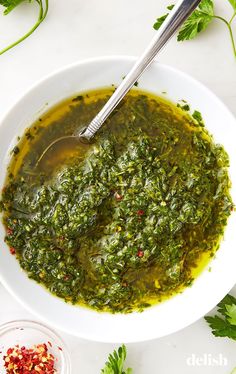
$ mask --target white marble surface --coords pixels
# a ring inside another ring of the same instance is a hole
[[[157,15],[161,15],[169,2],[165,0],[95,0],[50,0],[50,11],[47,19],[31,38],[15,49],[0,57],[0,117],[1,119],[14,102],[32,85],[42,77],[67,64],[89,57],[117,54],[139,55],[154,33],[152,25]],[[228,374],[236,364],[236,343],[225,339],[217,339],[212,336],[206,323],[202,319],[193,325],[173,335],[157,340],[128,346],[128,364],[134,368],[134,374],[170,374],[174,373],[189,374]],[[185,71],[201,81],[214,91],[236,115],[236,61],[233,57],[227,31],[224,25],[216,21],[207,32],[195,41],[177,44],[174,39],[158,59]],[[94,343],[78,339],[61,333],[70,349],[74,374],[94,374],[99,373],[108,353],[113,349],[114,345]],[[0,48],[19,36],[32,24],[37,11],[35,6],[24,4],[7,17],[0,16]],[[34,318],[11,297],[0,284],[0,323],[19,318]],[[230,14],[231,10],[227,1],[215,0],[218,13]],[[208,366],[188,365],[193,363],[192,355],[197,358],[208,357]],[[211,358],[220,359],[224,365],[223,357],[228,360],[227,365],[210,366],[213,362]],[[236,294],[236,288],[232,291]]]

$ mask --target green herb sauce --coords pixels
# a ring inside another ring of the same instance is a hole
[[[14,153],[5,187],[2,194],[1,207],[6,228],[6,242],[30,277],[44,285],[54,294],[70,302],[94,308],[100,311],[119,312],[129,312],[139,310],[166,299],[188,287],[217,250],[233,205],[229,192],[228,157],[222,146],[216,145],[204,127],[200,113],[196,112],[192,118],[185,110],[162,99],[136,89],[130,93],[110,118],[93,143],[89,145],[67,142],[48,156],[43,165],[35,166],[44,149],[56,138],[71,133],[87,124],[104,104],[113,91],[105,89],[78,96],[65,102],[54,108],[27,130]]]

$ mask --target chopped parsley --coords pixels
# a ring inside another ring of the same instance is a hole
[[[58,153],[58,167],[52,170],[47,165],[44,170],[36,170],[35,163],[44,148],[54,139],[74,131],[88,122],[103,105],[111,91],[101,90],[77,100],[72,99],[64,104],[64,115],[58,120],[57,107],[51,114],[51,123],[45,118],[30,129],[32,140],[28,141],[29,130],[21,141],[19,154],[15,156],[9,170],[13,176],[7,180],[2,196],[1,204],[6,232],[6,242],[30,277],[45,286],[53,293],[69,302],[91,307],[101,311],[126,312],[143,309],[169,297],[191,285],[203,258],[208,262],[218,248],[229,215],[233,206],[229,192],[228,157],[222,146],[216,145],[204,127],[199,112],[195,112],[194,119],[185,111],[161,99],[136,90],[130,93],[116,111],[91,145],[77,145],[74,155],[70,147],[68,160],[62,167],[60,157],[65,150],[60,149]],[[20,160],[24,145],[29,148],[28,153]],[[20,169],[14,169],[20,164]]]

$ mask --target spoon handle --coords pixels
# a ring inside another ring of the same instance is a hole
[[[132,87],[146,69],[151,63],[158,53],[165,45],[199,4],[201,0],[179,0],[152,40],[149,45],[119,86],[101,110],[91,122],[88,127],[83,130],[79,135],[79,136],[88,140],[92,138],[100,128],[111,113],[116,107],[122,99]]]

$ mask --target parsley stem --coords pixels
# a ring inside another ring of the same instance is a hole
[[[228,24],[228,27],[229,31],[232,44],[234,55],[236,59],[236,46],[233,33],[232,29],[231,24]]]
[[[48,12],[48,0],[45,0],[45,8],[44,10],[43,0],[36,0],[39,5],[39,12],[38,19],[35,25],[22,37],[7,47],[0,51],[0,55],[4,54],[6,52],[14,47],[19,44],[31,35],[39,26],[42,23],[46,16]]]
[[[234,19],[236,15],[236,10],[235,12],[231,18],[229,22],[230,26],[232,23],[232,22]]]
[[[233,20],[236,15],[236,13],[234,13],[234,14],[230,21],[229,22],[222,17],[218,16],[213,16],[213,17],[222,21],[225,23],[229,31],[231,41],[233,49],[233,52],[236,59],[236,46],[233,33],[232,29],[231,24]]]

